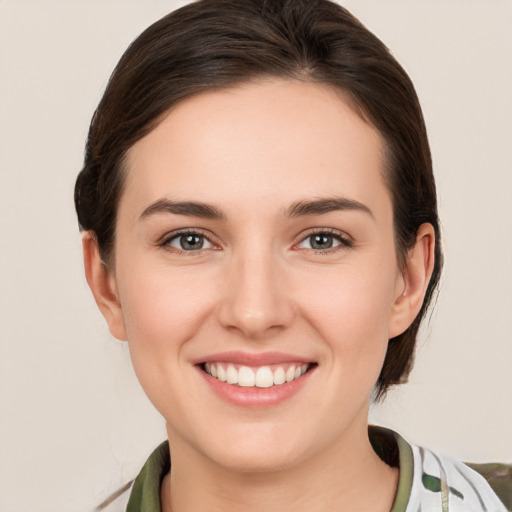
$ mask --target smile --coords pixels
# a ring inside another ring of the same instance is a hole
[[[291,382],[298,379],[308,371],[312,364],[291,363],[276,365],[253,367],[220,362],[207,362],[202,365],[202,369],[209,375],[222,382],[236,386],[243,387],[269,388]]]

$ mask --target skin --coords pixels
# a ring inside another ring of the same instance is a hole
[[[92,233],[83,234],[86,276],[114,337],[128,341],[135,371],[148,397],[165,418],[172,452],[172,471],[161,486],[163,511],[213,510],[316,510],[390,510],[396,490],[398,471],[385,465],[371,449],[367,434],[367,416],[371,391],[382,367],[388,340],[407,329],[420,309],[433,266],[434,234],[431,225],[421,226],[405,267],[399,268],[394,240],[392,202],[383,179],[383,141],[376,129],[362,120],[344,100],[342,94],[321,85],[294,81],[264,80],[224,90],[204,93],[179,103],[152,132],[135,144],[128,152],[126,182],[119,207],[114,258],[109,267],[103,265]],[[195,363],[208,355],[229,350],[253,354],[275,351],[296,354],[317,364],[298,393],[277,405],[256,408],[233,405],[212,392]],[[164,212],[147,213],[147,208],[161,200],[205,202],[223,211],[223,219]],[[286,214],[295,203],[335,197],[348,199],[365,207],[293,216]],[[206,236],[202,250],[185,251],[174,234],[185,228]],[[332,247],[322,251],[312,246],[312,230],[325,232]]]

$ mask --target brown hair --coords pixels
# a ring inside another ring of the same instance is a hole
[[[408,249],[413,246],[419,226],[427,222],[434,226],[436,239],[436,263],[421,311],[412,324],[404,333],[390,340],[384,364],[376,386],[376,397],[380,399],[391,385],[404,382],[411,368],[418,329],[438,283],[442,262],[435,184],[427,135],[419,102],[410,79],[382,42],[341,6],[327,0],[200,0],[172,12],[145,30],[125,52],[112,75],[102,99],[93,117],[87,141],[84,165],[77,179],[75,191],[75,204],[81,229],[94,232],[104,261],[109,261],[114,249],[117,206],[122,192],[124,172],[123,159],[130,147],[155,127],[166,112],[179,101],[203,91],[227,87],[256,78],[269,76],[327,84],[344,92],[359,115],[378,129],[386,144],[386,180],[393,199],[395,239],[399,261],[403,266]]]

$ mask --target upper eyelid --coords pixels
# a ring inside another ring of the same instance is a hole
[[[188,234],[192,234],[199,235],[204,237],[212,243],[218,245],[219,243],[214,235],[210,232],[206,230],[199,228],[184,228],[171,231],[166,233],[157,240],[157,244],[163,244],[168,242],[180,236]]]
[[[353,238],[345,232],[340,230],[335,230],[331,228],[322,228],[318,229],[314,229],[303,235],[293,244],[292,249],[299,251],[305,251],[306,253],[320,255],[332,255],[336,254],[340,251],[348,250],[353,248],[355,244]],[[335,246],[322,249],[317,249],[305,247],[297,247],[309,238],[317,234],[325,234],[334,238],[338,239],[339,244]]]
[[[183,228],[168,232],[161,237],[156,242],[156,247],[169,253],[173,253],[178,255],[191,257],[195,256],[204,255],[206,251],[217,251],[220,244],[214,240],[212,240],[213,236],[209,233],[205,233],[201,228]],[[203,247],[196,249],[187,250],[182,248],[172,246],[171,243],[185,235],[197,235],[202,237],[207,240],[211,247]]]
[[[326,235],[337,237],[347,242],[353,243],[353,238],[349,234],[344,231],[332,228],[311,228],[305,232],[302,232],[295,240],[294,244],[298,243],[313,235],[320,234],[328,234]]]

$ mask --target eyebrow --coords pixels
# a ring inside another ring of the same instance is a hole
[[[360,211],[374,217],[372,211],[364,204],[351,199],[340,197],[334,197],[332,198],[321,198],[310,200],[301,200],[294,203],[283,211],[283,218],[291,218],[312,215],[320,215],[335,211]],[[186,201],[179,202],[166,199],[160,199],[149,206],[143,211],[139,218],[141,220],[155,214],[166,213],[212,219],[226,219],[227,215],[220,209],[214,205],[202,202]]]
[[[294,203],[284,211],[284,217],[296,217],[310,215],[319,215],[335,211],[345,211],[349,210],[362,212],[374,217],[372,211],[365,205],[355,200],[342,197],[334,197],[330,198],[321,198],[310,200],[302,200]]]
[[[139,217],[140,220],[144,219],[154,214],[163,213],[167,213],[213,219],[225,219],[226,215],[218,208],[210,204],[201,202],[189,201],[178,202],[165,199],[160,199],[146,208]]]

